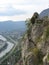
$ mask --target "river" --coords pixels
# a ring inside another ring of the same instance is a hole
[[[8,41],[7,41],[6,37],[5,39],[2,35],[0,35],[0,39],[5,40],[6,40],[7,45],[8,44],[7,48],[4,50],[0,52],[0,58],[1,58],[5,55],[10,51],[11,51],[12,47],[13,49],[14,44]]]

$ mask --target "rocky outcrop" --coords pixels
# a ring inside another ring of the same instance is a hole
[[[37,18],[35,16],[32,17],[33,19],[36,19],[31,21],[31,20],[28,21],[29,24],[28,24],[29,26],[28,26],[28,29],[27,32],[24,37],[22,41],[21,47],[22,46],[22,60],[23,60],[23,65],[49,65],[49,61],[47,60],[47,58],[48,57],[47,55],[49,52],[47,52],[47,49],[49,51],[49,17],[43,17],[42,19]],[[35,18],[33,18],[33,17],[35,17]],[[44,58],[44,61],[43,61]],[[34,21],[34,22],[33,22]],[[33,23],[32,22],[33,22]]]

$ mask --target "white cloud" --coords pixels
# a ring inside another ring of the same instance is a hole
[[[0,0],[0,13],[2,13],[2,15],[0,14],[0,20],[9,20],[10,19],[10,20],[25,20],[27,18],[33,15],[32,14],[36,11],[40,13],[43,10],[47,8],[48,8],[49,3],[48,0]],[[18,12],[20,15],[17,15]],[[10,7],[11,7],[11,10]],[[18,11],[19,11],[19,12]],[[20,12],[21,11],[21,12]],[[24,13],[23,12],[24,12]],[[21,14],[20,13],[21,13]],[[23,14],[22,14],[23,13]],[[9,14],[9,15],[8,14]],[[13,14],[13,15],[12,15]]]
[[[14,16],[0,16],[0,21],[12,20],[15,21],[23,21],[27,19],[28,17],[29,16],[30,19],[30,15],[21,15],[17,16],[16,15]]]
[[[17,15],[26,14],[26,11],[19,9],[17,9],[11,6],[7,6],[9,7],[2,8],[0,11],[0,16],[12,16]],[[4,10],[4,11],[3,12],[3,10]]]

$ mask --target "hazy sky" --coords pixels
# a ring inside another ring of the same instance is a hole
[[[34,12],[38,12],[39,13],[43,10],[48,8],[49,4],[48,0],[0,0],[0,21],[11,20],[17,21],[18,20],[26,20],[26,18],[30,18],[33,14]]]

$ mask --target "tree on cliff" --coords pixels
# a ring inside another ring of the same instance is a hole
[[[36,11],[31,18],[30,20],[32,24],[34,24],[36,19],[37,19],[39,15]]]

